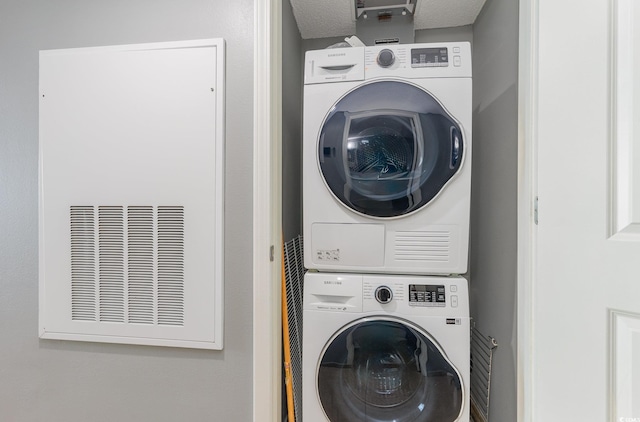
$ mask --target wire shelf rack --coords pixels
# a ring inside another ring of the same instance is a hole
[[[471,417],[473,422],[489,422],[489,411],[493,354],[498,345],[497,341],[493,337],[482,334],[474,325],[471,331]]]
[[[303,259],[303,247],[302,237],[300,236],[284,243],[284,261],[285,283],[287,310],[287,317],[289,333],[290,365],[291,381],[293,390],[294,416],[296,421],[302,421],[302,333],[303,297],[303,283],[305,271]]]

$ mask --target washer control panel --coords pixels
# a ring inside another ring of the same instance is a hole
[[[444,285],[435,285],[409,284],[409,306],[416,306],[445,307],[446,305],[446,290]]]
[[[461,277],[453,277],[410,275],[393,275],[375,274],[363,275],[347,273],[330,273],[306,272],[304,279],[304,311],[360,313],[374,313],[378,315],[390,313],[409,317],[416,316],[468,317],[468,294],[467,281]]]

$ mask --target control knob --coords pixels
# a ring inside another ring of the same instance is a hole
[[[385,286],[381,286],[376,289],[375,293],[375,297],[378,302],[382,304],[387,304],[391,302],[393,298],[393,293],[391,289],[389,287]]]
[[[384,49],[379,52],[379,53],[377,57],[377,63],[382,67],[386,67],[384,68],[391,66],[395,61],[395,56],[393,52],[389,49]]]

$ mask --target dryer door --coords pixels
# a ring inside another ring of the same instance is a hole
[[[460,126],[431,94],[416,85],[407,82],[384,80],[359,86],[340,99],[332,109],[323,122],[318,142],[318,157],[319,167],[327,186],[336,198],[349,208],[359,213],[374,217],[397,217],[413,212],[433,200],[461,168],[465,147]]]
[[[321,357],[317,372],[317,384],[319,400],[328,420],[332,422],[347,421],[389,421],[446,422],[455,421],[464,409],[463,388],[460,374],[434,340],[423,330],[403,320],[392,318],[363,318],[341,329],[328,343]]]

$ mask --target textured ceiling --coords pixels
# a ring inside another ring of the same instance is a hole
[[[332,37],[339,36],[348,36],[356,34],[355,8],[354,0],[290,0],[299,30],[303,39]],[[472,24],[478,15],[486,0],[417,0],[414,18],[414,30],[437,28],[452,27]],[[394,3],[403,3],[401,0]]]

